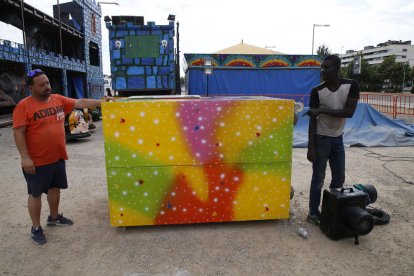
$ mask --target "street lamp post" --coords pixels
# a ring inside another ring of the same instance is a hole
[[[99,1],[97,2],[96,2],[101,9],[102,9],[101,5],[103,4],[106,5],[104,4],[111,5],[118,5],[119,7],[119,3],[115,2],[109,2],[103,1],[105,2]],[[107,20],[110,21],[112,20],[108,17],[110,16],[106,16],[105,15],[104,20],[106,24]],[[118,96],[118,92],[117,91],[113,91],[114,95]],[[112,81],[112,75],[111,78],[111,87],[113,90]],[[101,50],[101,54],[102,56],[102,52]]]
[[[103,4],[108,4],[119,5],[119,3],[115,2],[102,2],[101,1],[97,2],[98,5]]]
[[[325,24],[313,24],[313,28],[312,43],[312,54],[313,56],[314,48],[314,39],[315,27],[328,27],[331,25]]]

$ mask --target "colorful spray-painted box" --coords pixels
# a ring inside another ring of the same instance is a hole
[[[135,101],[104,103],[102,107],[110,217],[112,226],[127,226],[173,224],[276,219],[289,218],[294,104],[292,100],[275,99],[264,97],[226,97],[220,98],[139,100]]]

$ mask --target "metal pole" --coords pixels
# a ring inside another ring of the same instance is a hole
[[[177,29],[177,47],[176,64],[176,93],[181,94],[180,71],[180,56],[179,39],[179,22],[176,23]]]
[[[25,50],[26,48],[26,44],[27,44],[25,28],[24,13],[24,0],[21,0],[21,13],[22,25],[23,39],[23,43]]]
[[[313,28],[312,41],[312,54],[313,56],[314,48],[314,37],[315,27],[328,27],[331,25],[325,24],[313,24]]]
[[[207,74],[207,85],[206,89],[207,87],[206,95],[208,98],[209,94],[209,74]]]
[[[312,41],[312,54],[313,56],[314,48],[314,36],[315,24],[313,24],[313,28]]]
[[[63,58],[63,54],[62,39],[61,22],[60,11],[60,7],[59,0],[57,0],[58,9],[58,13],[59,27],[59,32],[60,48],[60,53],[62,56]]]
[[[21,0],[20,5],[21,3],[21,12],[23,39],[23,46],[25,54],[27,54],[27,63],[24,63],[25,65],[26,70],[29,71],[32,69],[28,69],[29,67],[28,65],[30,64],[30,68],[32,66],[29,54],[29,51],[27,46],[27,42],[25,29],[24,10],[24,0]],[[28,96],[30,95],[30,91],[28,88],[28,81],[27,74],[25,74],[26,88],[26,95]]]

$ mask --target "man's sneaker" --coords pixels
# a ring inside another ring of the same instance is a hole
[[[69,226],[73,224],[73,221],[63,216],[63,214],[58,214],[57,218],[52,218],[49,214],[47,221],[47,225],[50,226],[57,226],[55,225],[62,226]]]
[[[41,226],[37,226],[39,227],[32,227],[31,230],[31,235],[33,243],[38,244],[36,245],[41,245],[46,243],[47,242]]]
[[[320,225],[320,216],[318,215],[308,215],[307,218],[308,221],[318,226]]]

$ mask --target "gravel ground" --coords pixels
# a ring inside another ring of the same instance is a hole
[[[413,163],[414,147],[398,148],[347,148],[346,185],[372,183],[378,189],[378,201],[373,205],[391,214],[390,224],[375,227],[369,235],[360,237],[360,244],[355,246],[352,237],[333,242],[316,227],[306,222],[311,165],[306,159],[306,149],[293,149],[292,183],[296,193],[291,203],[291,219],[280,220],[209,224],[141,227],[113,228],[109,223],[107,190],[101,122],[97,122],[96,132],[89,138],[68,144],[69,159],[66,163],[70,188],[62,192],[61,211],[76,222],[73,226],[61,228],[44,226],[48,243],[42,246],[34,245],[30,239],[30,221],[27,210],[26,185],[21,172],[19,154],[14,144],[11,128],[0,128],[0,186],[3,192],[0,196],[0,211],[1,215],[0,234],[1,243],[0,274],[7,275],[312,275],[414,275],[414,186],[403,181],[414,181]],[[297,234],[298,227],[305,227],[310,233],[310,238],[304,239]],[[43,197],[42,222],[46,221],[48,213],[47,202]],[[370,151],[383,156],[373,155]],[[331,179],[328,171],[327,180]]]

